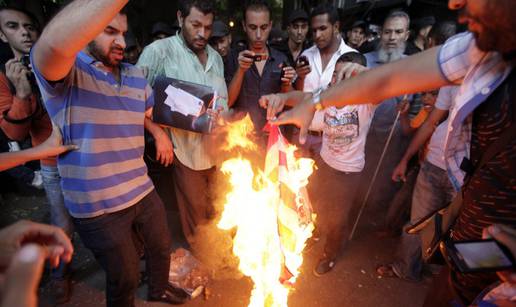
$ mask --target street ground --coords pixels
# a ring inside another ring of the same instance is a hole
[[[384,216],[376,210],[366,210],[354,240],[346,247],[333,271],[322,277],[316,277],[311,273],[320,252],[321,244],[316,245],[305,253],[305,261],[295,287],[289,298],[289,307],[344,306],[384,306],[388,307],[401,306],[406,307],[421,306],[429,286],[431,278],[427,276],[422,282],[414,283],[392,278],[379,278],[374,271],[378,264],[391,261],[399,238],[382,237],[378,235],[380,217]],[[73,261],[73,292],[71,301],[63,306],[105,306],[104,289],[105,280],[103,272],[97,264],[90,251],[84,248],[78,236],[75,234],[74,243],[76,250]],[[29,190],[22,193],[6,193],[0,200],[0,226],[4,226],[20,219],[26,219],[48,223],[49,219],[48,203],[42,191]],[[252,286],[250,279],[244,277],[238,280],[215,280],[210,283],[209,288],[210,295],[206,297],[202,295],[188,302],[184,306],[203,306],[234,307],[247,306]],[[174,208],[167,208],[168,216],[175,248],[185,244],[179,235],[180,229],[177,214]],[[40,306],[53,306],[49,286],[48,270],[45,271],[39,290]],[[165,304],[145,302],[146,286],[142,285],[138,290],[136,306],[165,306]]]

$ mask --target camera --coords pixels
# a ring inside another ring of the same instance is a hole
[[[28,68],[30,71],[31,69],[30,60],[30,56],[28,55],[23,55],[20,60],[21,64]]]
[[[253,56],[246,54],[245,53],[245,57],[252,59],[253,59],[254,62],[257,62],[262,61],[267,59],[267,54],[264,54],[258,53]]]

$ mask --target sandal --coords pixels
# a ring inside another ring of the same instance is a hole
[[[378,275],[379,276],[387,278],[398,278],[392,266],[392,264],[387,264],[385,265],[381,265],[377,266],[376,271],[376,272]]]

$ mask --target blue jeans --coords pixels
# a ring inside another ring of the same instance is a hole
[[[416,182],[413,194],[411,212],[410,225],[431,213],[441,208],[451,201],[456,194],[448,178],[446,171],[426,161],[424,161],[420,169]],[[421,257],[421,242],[418,234],[410,235],[403,231],[401,239],[401,243],[398,248],[397,259],[393,264],[393,270],[399,277],[410,280],[420,280],[423,265]]]
[[[136,228],[143,240],[145,250],[146,266],[146,271],[149,277],[149,296],[160,296],[165,290],[168,284],[168,278],[170,262],[170,250],[171,242],[164,205],[154,189],[136,204],[120,211],[104,214],[100,216],[91,218],[73,218],[75,228],[85,246],[92,251],[97,261],[106,273],[106,294],[107,306],[134,306],[134,298],[139,280],[139,257],[134,241]]]
[[[43,184],[50,207],[50,212],[51,224],[60,227],[72,239],[74,229],[72,219],[67,210],[64,203],[64,199],[60,183],[61,179],[56,166],[50,166],[41,164],[41,173],[43,180]],[[52,278],[63,278],[67,274],[70,264],[60,263],[59,267],[52,270]]]

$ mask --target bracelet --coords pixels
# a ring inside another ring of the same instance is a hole
[[[37,114],[41,107],[39,103],[36,103],[36,110],[30,115],[24,118],[20,119],[16,119],[10,118],[8,114],[9,110],[5,110],[3,113],[3,120],[4,120],[12,124],[23,124],[31,120],[35,114]]]

